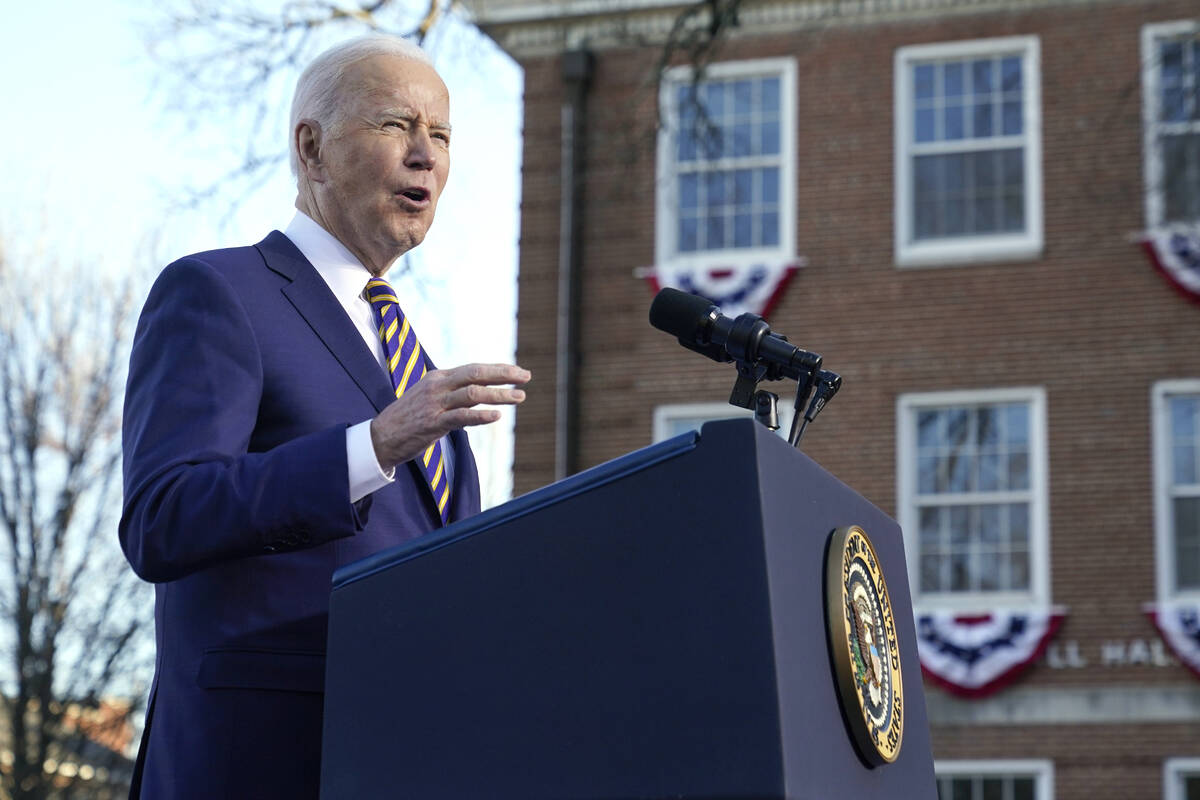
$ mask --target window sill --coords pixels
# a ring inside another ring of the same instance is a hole
[[[982,264],[1010,261],[1030,261],[1040,258],[1043,253],[1043,244],[1040,238],[1024,237],[1017,239],[1005,237],[981,237],[956,241],[933,242],[896,247],[896,266],[900,268],[917,268]]]

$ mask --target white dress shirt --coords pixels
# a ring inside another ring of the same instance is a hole
[[[375,321],[373,309],[365,297],[365,286],[372,275],[342,243],[303,212],[297,211],[284,233],[310,262],[338,300],[386,375],[386,358]],[[349,493],[351,502],[355,502],[393,481],[395,469],[384,471],[378,462],[370,434],[370,419],[347,428],[347,454],[349,473]],[[451,444],[448,436],[442,438],[442,450],[447,482],[451,486],[453,481]]]

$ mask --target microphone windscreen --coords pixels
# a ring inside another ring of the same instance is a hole
[[[692,341],[708,319],[713,305],[710,301],[698,296],[672,288],[664,288],[655,297],[649,310],[649,321],[652,326],[679,338]]]

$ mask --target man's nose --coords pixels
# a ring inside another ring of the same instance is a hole
[[[421,126],[416,126],[410,133],[409,144],[405,159],[405,166],[414,169],[433,169],[436,163],[437,156],[433,141],[428,130]]]

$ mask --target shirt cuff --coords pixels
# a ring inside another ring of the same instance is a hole
[[[370,428],[371,419],[347,428],[346,445],[349,480],[349,496],[352,504],[394,481],[395,469],[384,471],[378,462],[371,439]]]

